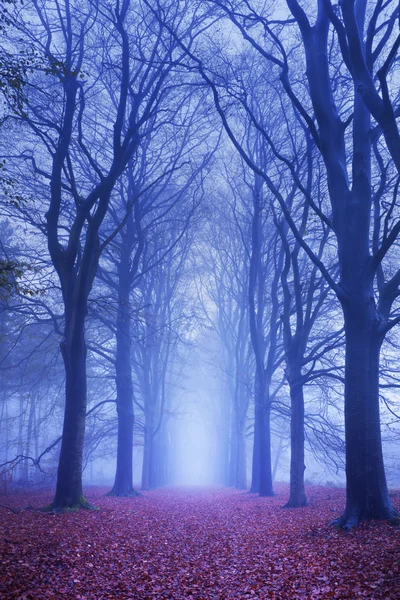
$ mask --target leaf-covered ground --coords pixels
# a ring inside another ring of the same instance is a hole
[[[280,509],[287,498],[287,486],[278,486],[275,498],[261,498],[241,492],[222,489],[162,490],[150,492],[132,500],[104,497],[105,489],[87,488],[87,500],[100,507],[100,511],[86,511],[57,515],[25,510],[16,513],[0,508],[0,598],[18,600],[63,599],[133,599],[208,599],[212,600],[255,599],[320,599],[337,598],[400,599],[400,530],[386,523],[369,522],[347,534],[327,525],[341,511],[344,504],[344,490],[314,487],[307,489],[311,505],[301,509]],[[0,498],[0,503],[15,507],[47,505],[52,494],[35,492]],[[400,509],[400,492],[392,495],[396,507]]]

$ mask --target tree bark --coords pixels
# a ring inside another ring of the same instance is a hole
[[[228,483],[229,487],[236,487],[237,479],[237,472],[238,450],[238,433],[237,429],[236,424],[237,417],[235,407],[231,416],[230,439],[229,468],[229,478]]]
[[[152,489],[153,485],[152,477],[153,465],[153,429],[150,425],[146,423],[144,437],[144,449],[143,456],[142,473],[141,490],[148,490]]]
[[[260,485],[260,444],[259,440],[261,423],[260,422],[260,412],[255,406],[254,423],[253,450],[252,457],[252,475],[251,484],[249,492],[252,493],[259,493]]]
[[[133,388],[131,364],[131,318],[130,314],[131,308],[129,300],[129,284],[125,273],[120,272],[118,293],[119,305],[116,332],[116,353],[115,366],[116,398],[118,422],[117,455],[117,462],[115,479],[113,487],[108,495],[120,497],[139,495],[133,485],[133,439],[134,421]],[[122,260],[119,267],[123,267]]]
[[[234,417],[232,425],[230,451],[230,470],[229,485],[237,489],[247,489],[246,461],[246,449],[245,426],[245,422],[241,416],[234,414]]]
[[[345,419],[347,492],[345,513],[335,522],[341,527],[350,529],[363,519],[377,518],[381,519],[390,518],[395,514],[387,489],[382,452],[379,411],[379,355],[390,313],[390,301],[385,314],[376,309],[374,298],[374,282],[379,264],[373,262],[371,255],[371,215],[372,199],[371,176],[371,119],[360,90],[358,77],[354,75],[353,147],[351,172],[352,180],[350,185],[347,166],[349,162],[347,152],[348,142],[345,137],[345,127],[335,103],[328,61],[329,20],[326,3],[322,2],[318,4],[318,17],[314,26],[310,25],[306,15],[297,0],[287,0],[288,5],[300,28],[305,49],[309,90],[319,131],[320,149],[325,163],[332,210],[333,223],[338,243],[338,255],[340,271],[340,284],[333,286],[342,305],[345,324],[346,352],[345,367]],[[353,25],[359,39],[359,59],[366,55],[364,40],[366,2],[359,4],[357,15],[353,15]],[[378,280],[379,296],[384,289]],[[347,28],[349,15],[344,13]]]
[[[252,482],[250,492],[257,492],[262,496],[273,496],[271,462],[270,417],[269,390],[272,366],[274,360],[276,341],[272,332],[275,315],[276,305],[273,301],[270,319],[271,330],[269,335],[270,339],[268,346],[267,366],[265,366],[265,356],[266,342],[264,336],[265,290],[266,279],[265,266],[262,261],[262,245],[263,241],[262,222],[262,211],[263,207],[262,192],[262,180],[256,175],[253,193],[253,213],[252,220],[248,299],[249,305],[249,318],[250,336],[255,358],[255,413]]]
[[[247,489],[247,476],[246,453],[246,446],[245,425],[245,421],[243,418],[239,418],[237,426],[237,458],[236,479],[236,483],[235,487],[238,489]]]
[[[32,441],[33,433],[33,428],[35,417],[35,396],[32,392],[29,396],[29,413],[27,429],[27,438],[25,448],[25,455],[30,457]],[[25,481],[29,481],[29,462],[27,458],[24,462],[24,477]]]
[[[222,414],[220,420],[220,429],[218,429],[217,437],[219,444],[220,451],[219,453],[220,461],[218,465],[216,476],[217,482],[225,486],[230,486],[230,433],[228,425],[229,420],[228,420],[231,409],[230,396],[229,391],[224,389],[221,393]]]
[[[377,330],[378,322],[373,297],[366,302],[360,301],[345,302],[343,307],[345,316],[346,336],[345,393],[346,463],[347,488],[346,493],[346,507],[343,515],[338,519],[337,524],[346,529],[350,529],[363,519],[389,519],[396,515],[388,493],[383,460],[380,425],[379,402],[379,358],[382,336]]]
[[[263,386],[258,385],[256,390],[255,407],[254,442],[253,450],[252,481],[250,491],[252,493],[259,493],[260,496],[274,496],[273,490],[271,460],[270,418],[270,411],[269,400],[266,399],[262,389]]]
[[[84,332],[84,319],[76,315],[74,327],[66,327],[66,337],[61,345],[61,349],[65,367],[65,406],[63,430],[57,477],[56,493],[51,508],[57,511],[61,510],[80,508],[91,508],[83,497],[82,484],[82,468],[87,396],[86,367],[86,346]],[[83,308],[80,313],[84,315],[87,311]]]
[[[290,481],[290,493],[288,502],[283,506],[286,508],[299,508],[308,504],[305,492],[304,481],[305,460],[304,439],[304,401],[303,386],[301,380],[301,368],[298,364],[290,365],[290,358],[287,365],[287,376],[290,388],[291,410],[290,430],[291,442]],[[296,361],[295,357],[291,360]]]
[[[153,446],[153,467],[150,479],[151,488],[160,487],[166,485],[169,481],[169,474],[168,470],[169,462],[169,440],[165,425],[163,423],[154,437]]]
[[[272,479],[271,458],[270,420],[270,410],[269,403],[263,403],[262,412],[260,434],[260,483],[259,492],[260,496],[274,496]]]

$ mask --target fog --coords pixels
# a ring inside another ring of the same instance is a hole
[[[216,480],[215,466],[216,462],[216,444],[212,437],[210,429],[201,419],[200,414],[191,414],[177,426],[176,443],[176,463],[173,478],[173,483],[177,485],[190,485],[201,486],[215,484]]]

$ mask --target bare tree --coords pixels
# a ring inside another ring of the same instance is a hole
[[[22,157],[31,164],[38,176],[48,181],[50,190],[44,230],[47,236],[50,256],[60,281],[65,312],[64,338],[61,345],[66,375],[66,397],[63,433],[55,498],[51,507],[58,510],[73,506],[88,507],[82,495],[81,473],[87,396],[85,323],[88,303],[101,252],[113,236],[102,234],[101,227],[110,205],[116,183],[131,159],[136,160],[140,154],[140,140],[149,134],[156,123],[155,116],[172,72],[171,58],[176,43],[165,44],[162,28],[140,2],[125,0],[114,5],[87,2],[83,11],[81,4],[62,2],[56,10],[33,1],[21,10],[17,26],[26,39],[32,42],[45,58],[47,65],[47,74],[39,75],[33,80],[24,121],[32,134],[25,141]],[[26,23],[28,14],[33,14],[34,25]],[[135,61],[136,51],[143,59]],[[138,12],[142,16],[138,26]]]
[[[198,289],[207,321],[218,336],[221,344],[221,350],[215,358],[220,367],[224,383],[220,400],[222,412],[220,426],[218,430],[221,458],[221,476],[223,484],[242,489],[247,488],[247,465],[246,430],[250,400],[252,396],[253,366],[253,355],[250,344],[248,308],[249,234],[250,222],[248,210],[241,210],[241,205],[244,201],[243,195],[249,194],[239,177],[237,182],[225,168],[224,178],[229,182],[229,193],[220,191],[218,205],[211,210],[204,238],[198,249],[201,256],[202,274]],[[240,174],[240,162],[238,168]]]
[[[224,3],[214,0],[213,4],[234,23],[275,79],[279,80],[293,107],[294,114],[303,121],[323,159],[328,183],[330,209],[321,211],[302,185],[303,196],[320,220],[330,227],[336,236],[339,277],[332,277],[324,264],[302,237],[280,192],[275,171],[269,172],[256,164],[235,132],[236,122],[230,120],[220,81],[205,65],[201,58],[181,44],[204,80],[211,88],[216,106],[229,137],[248,165],[264,180],[278,202],[296,240],[320,270],[341,303],[344,317],[346,342],[345,397],[347,500],[345,512],[338,521],[339,526],[349,529],[365,518],[389,518],[395,514],[387,489],[383,460],[379,416],[379,351],[386,333],[398,323],[398,318],[391,318],[391,308],[398,296],[400,273],[384,275],[384,259],[396,240],[400,225],[395,212],[384,218],[385,209],[371,223],[375,197],[371,185],[371,169],[373,150],[370,114],[355,80],[354,93],[345,93],[341,83],[331,76],[330,62],[342,72],[344,68],[341,53],[343,46],[335,53],[337,38],[332,37],[331,19],[333,15],[329,3],[322,0],[318,2],[316,20],[307,14],[296,0],[287,0],[294,20],[283,21],[274,19],[268,9],[249,2]],[[369,66],[371,77],[378,58],[391,67],[394,55],[385,45],[393,27],[391,18],[383,22],[383,45],[379,41],[374,12],[364,42],[361,34],[365,27],[366,2],[359,2],[355,18],[359,33],[358,42]],[[231,85],[229,97],[239,103],[253,126],[259,131],[277,159],[295,176],[290,157],[279,151],[273,136],[263,128],[247,101],[249,89],[244,94],[242,82],[238,80]],[[300,30],[304,55],[295,50],[288,31],[295,26]],[[295,78],[303,58],[306,64],[307,87],[302,86]],[[354,7],[354,1],[344,5]],[[378,45],[373,52],[374,39]]]

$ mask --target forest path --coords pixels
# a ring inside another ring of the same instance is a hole
[[[341,598],[398,599],[400,595],[400,531],[386,523],[367,522],[348,534],[327,525],[344,507],[344,489],[313,487],[307,489],[310,506],[299,509],[281,509],[288,496],[288,486],[276,485],[277,495],[272,498],[262,498],[242,492],[220,488],[166,488],[145,493],[137,498],[126,499],[105,497],[106,488],[86,488],[86,498],[101,509],[56,515],[29,510],[16,513],[0,508],[0,599],[39,600],[43,598],[81,600],[119,599],[123,600],[164,599],[228,600],[235,599],[312,599]],[[20,507],[29,504],[38,507],[50,503],[50,492],[24,492],[0,498],[0,503]],[[400,508],[400,491],[392,495],[396,507]]]

